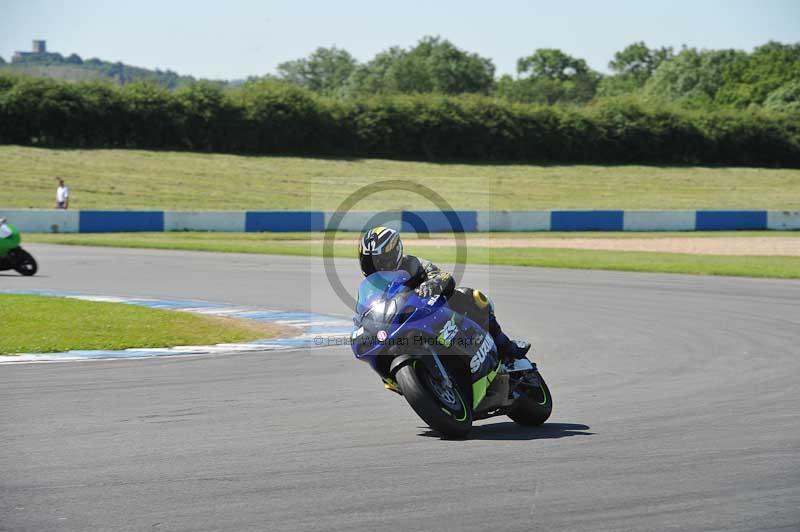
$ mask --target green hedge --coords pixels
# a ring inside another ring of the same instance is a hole
[[[254,82],[232,91],[205,84],[194,84],[172,92],[142,82],[119,87],[98,83],[72,83],[7,75],[0,78],[0,143],[82,148],[107,147],[168,149],[265,154],[305,154],[331,156],[454,160],[613,163],[706,164],[800,167],[800,114],[753,110],[702,112],[670,108],[649,108],[630,100],[612,100],[578,108],[516,104],[480,96],[412,95],[348,101],[327,100],[298,88],[273,82]]]

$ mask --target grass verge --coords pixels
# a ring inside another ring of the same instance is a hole
[[[484,264],[629,271],[785,278],[800,278],[800,257],[768,256],[733,256],[627,251],[578,250],[551,248],[493,248],[469,246],[467,262],[471,264]],[[289,236],[284,233],[273,239],[270,233],[176,233],[69,234],[46,234],[26,235],[27,241],[63,244],[140,248],[316,256],[322,256],[321,233],[302,234],[310,242],[302,242],[303,238],[285,239]],[[447,264],[455,261],[455,251],[452,246],[414,247],[414,238],[404,239],[406,252],[420,255],[430,260]],[[343,235],[334,247],[334,256],[355,257],[354,235]],[[773,233],[743,233],[760,236]],[[569,233],[576,236],[581,233]]]
[[[728,167],[670,167],[623,165],[554,165],[430,163],[373,159],[329,159],[294,157],[250,156],[138,150],[63,150],[0,145],[0,208],[53,208],[57,175],[64,177],[71,188],[71,209],[256,210],[335,210],[342,200],[359,188],[381,179],[397,179],[429,186],[444,196],[453,208],[489,210],[578,209],[793,209],[800,203],[800,170]],[[369,198],[355,205],[356,210],[396,209],[407,208],[429,209],[433,207],[423,196],[395,193]]]
[[[58,352],[72,350],[117,349],[190,345],[207,345],[219,343],[242,342],[277,336],[281,330],[273,325],[226,318],[195,315],[190,313],[146,308],[127,304],[85,301],[65,298],[34,295],[0,294],[0,320],[4,329],[0,339],[0,354]]]

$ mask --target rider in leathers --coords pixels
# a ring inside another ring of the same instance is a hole
[[[485,326],[493,339],[501,357],[508,359],[524,358],[530,347],[530,343],[519,341],[512,341],[502,330],[495,316],[493,304],[480,290],[463,287],[456,288],[454,278],[429,261],[410,255],[404,255],[402,243],[398,232],[390,228],[377,227],[366,232],[359,244],[359,258],[363,275],[367,276],[376,271],[401,270],[406,271],[412,278],[406,283],[415,290],[423,299],[439,295],[446,298],[451,309],[469,316]]]

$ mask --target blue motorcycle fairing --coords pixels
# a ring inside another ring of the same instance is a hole
[[[389,369],[387,355],[391,358],[399,353],[410,353],[435,349],[438,354],[459,354],[468,358],[467,365],[480,352],[472,378],[478,380],[494,370],[496,365],[496,349],[487,332],[474,321],[451,310],[446,306],[444,297],[421,298],[406,284],[410,277],[408,273],[403,271],[375,272],[361,282],[354,320],[354,330],[351,337],[351,346],[357,359],[368,362],[374,370],[383,377],[387,377]]]

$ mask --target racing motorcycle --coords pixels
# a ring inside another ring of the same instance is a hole
[[[6,270],[13,269],[25,276],[31,276],[35,274],[38,268],[35,259],[27,252],[20,247],[21,237],[19,231],[12,225],[7,223],[5,219],[0,218],[0,270]]]
[[[378,271],[365,278],[360,285],[350,344],[356,358],[366,362],[381,376],[386,388],[403,396],[420,418],[434,430],[448,437],[464,437],[470,432],[473,421],[504,414],[521,425],[540,425],[549,418],[552,408],[552,396],[536,365],[527,359],[500,362],[492,336],[474,320],[449,308],[444,297],[421,298],[407,283],[411,277],[404,271]]]

